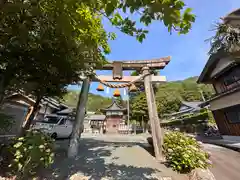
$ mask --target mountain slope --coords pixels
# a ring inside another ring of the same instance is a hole
[[[186,101],[203,101],[203,96],[202,98],[203,95],[205,99],[209,99],[212,95],[213,94],[213,90],[212,86],[208,85],[198,84],[196,82],[198,77],[191,77],[181,81],[174,81],[165,83],[160,85],[156,93],[156,101],[161,104],[161,103],[168,102],[177,102],[176,99],[179,101],[183,100]],[[89,93],[87,106],[87,110],[90,111],[97,111],[101,108],[107,107],[111,104],[112,100],[111,98],[104,97],[102,96]],[[64,102],[68,105],[72,107],[76,107],[78,98],[79,91],[70,91],[66,94],[64,98]],[[170,111],[175,111],[178,106],[173,106],[176,108],[172,109],[171,107]],[[162,105],[165,106],[165,104]]]
[[[112,99],[111,98],[107,98],[99,95],[94,95],[96,94],[89,93],[88,96],[87,111],[97,111],[101,108],[102,108],[106,107],[112,103]],[[80,92],[79,91],[75,91],[71,90],[64,96],[64,103],[69,106],[72,107],[76,107],[77,105],[78,97]]]

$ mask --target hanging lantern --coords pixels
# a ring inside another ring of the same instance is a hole
[[[115,97],[119,97],[120,96],[120,92],[117,88],[114,92],[113,96]]]
[[[99,84],[97,88],[97,91],[104,91],[104,88],[102,84]]]
[[[136,92],[137,90],[136,86],[133,84],[129,87],[129,92]]]

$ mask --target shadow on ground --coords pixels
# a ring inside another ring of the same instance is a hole
[[[52,167],[41,172],[41,176],[40,179],[54,180],[56,179],[61,180],[65,180],[69,178],[72,174],[80,173],[88,177],[88,179],[97,180],[101,179],[103,177],[110,179],[119,180],[129,180],[127,179],[142,180],[147,179],[152,180],[159,179],[155,177],[150,176],[156,172],[159,172],[159,170],[151,168],[143,167],[128,166],[124,164],[117,163],[113,162],[119,157],[113,157],[115,156],[111,153],[118,148],[125,147],[129,147],[136,146],[138,143],[120,142],[122,143],[108,142],[91,139],[82,139],[79,149],[79,156],[75,159],[67,159],[67,152],[66,148],[62,149],[58,149],[55,162]],[[128,156],[136,156],[136,154],[128,154]]]

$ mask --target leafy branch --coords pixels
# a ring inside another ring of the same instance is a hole
[[[184,34],[188,33],[192,26],[192,23],[195,22],[195,16],[192,12],[192,8],[185,8],[186,6],[184,2],[180,0],[146,0],[142,1],[128,0],[112,0],[114,1],[101,0],[95,1],[93,0],[90,2],[95,3],[88,6],[92,7],[97,12],[99,12],[111,22],[113,26],[114,26],[124,33],[137,38],[138,41],[141,42],[146,38],[146,34],[148,33],[148,29],[137,28],[136,21],[132,20],[128,15],[125,19],[121,16],[119,12],[123,12],[121,14],[132,14],[137,13],[140,17],[140,22],[144,24],[146,27],[154,21],[159,21],[164,23],[170,33],[174,30],[180,34]]]
[[[238,52],[240,49],[240,26],[233,26],[229,24],[219,23],[218,23],[214,26],[217,28],[213,29],[217,32],[216,33],[214,36],[207,40],[208,41],[210,41],[211,47],[209,54],[213,54],[219,51],[220,50],[230,53]]]

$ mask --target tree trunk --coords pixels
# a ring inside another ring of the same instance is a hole
[[[0,79],[0,109],[2,107],[5,93],[4,94],[5,90],[5,86],[4,88],[5,81],[4,83],[5,80],[5,77],[2,75]]]
[[[140,118],[142,118],[141,121],[142,131],[144,134],[145,130],[144,127],[144,123],[143,116]]]
[[[33,107],[33,110],[30,116],[26,121],[26,122],[22,128],[20,135],[22,136],[26,130],[30,129],[30,127],[38,110],[39,105],[42,98],[42,96],[38,96],[35,103]]]
[[[90,85],[90,79],[88,76],[85,80],[84,78],[82,85],[81,90],[79,97],[78,103],[76,111],[76,115],[75,122],[72,133],[68,150],[68,156],[69,158],[76,157],[78,153],[79,144],[81,135],[83,129],[84,119],[86,112],[86,107],[88,96]]]
[[[136,130],[137,126],[137,122],[135,122],[134,127],[134,134],[137,134],[137,128]]]

